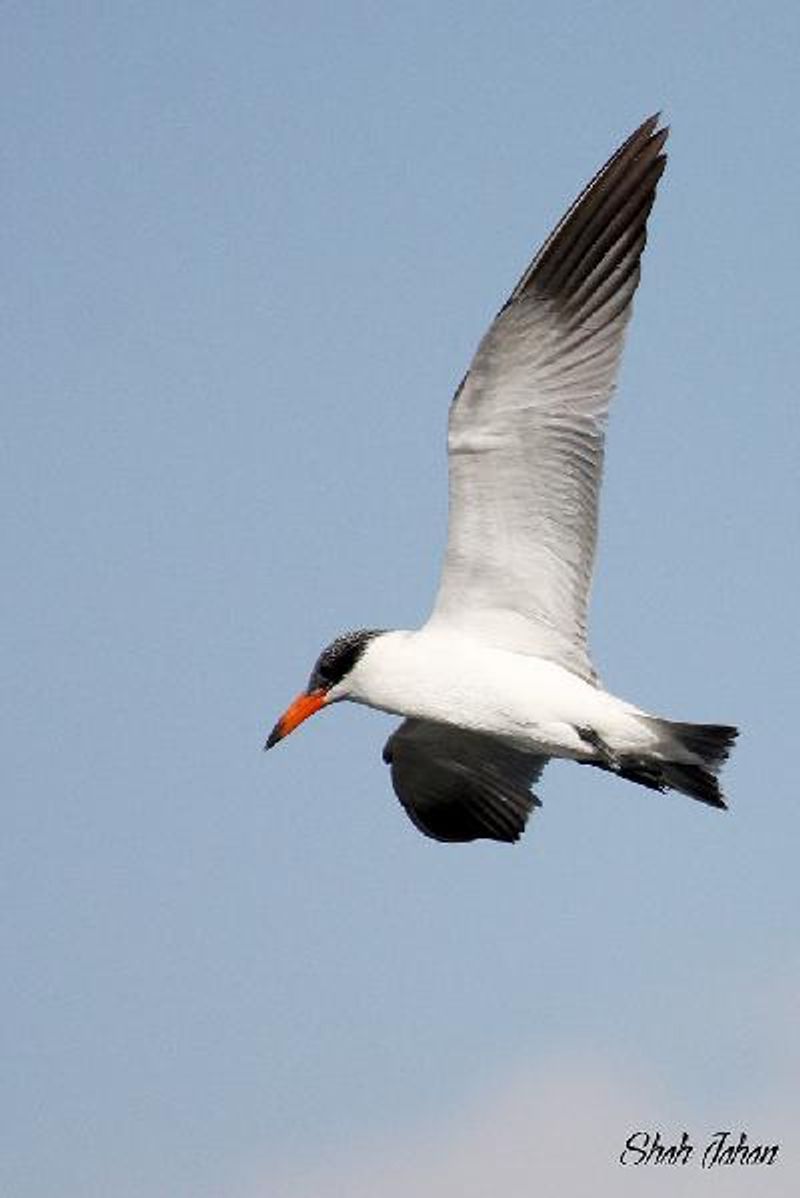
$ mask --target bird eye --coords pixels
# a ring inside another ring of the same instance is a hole
[[[321,688],[326,689],[333,684],[334,678],[332,671],[328,663],[318,662],[315,667],[310,680],[310,689],[317,689]]]

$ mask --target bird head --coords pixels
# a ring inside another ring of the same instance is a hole
[[[294,700],[276,723],[265,744],[265,749],[270,749],[307,719],[328,704],[350,698],[349,681],[368,644],[383,631],[363,629],[346,633],[336,638],[321,652],[314,665],[306,688]]]

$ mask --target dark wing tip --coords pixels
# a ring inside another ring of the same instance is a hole
[[[543,767],[544,759],[535,759],[478,734],[407,719],[392,735],[384,748],[383,759],[390,767],[393,788],[411,821],[425,835],[440,842],[460,843],[483,839],[514,843],[521,836],[531,811],[540,804],[529,788]]]
[[[664,148],[669,132],[669,126],[659,126],[660,112],[645,119],[619,147],[583,190],[546,241],[512,293],[509,304],[522,297],[531,289],[538,296],[568,305],[580,291],[581,305],[587,297],[585,283],[596,276],[598,284],[605,282],[612,272],[623,265],[629,275],[637,267],[646,239],[646,223],[667,158]]]

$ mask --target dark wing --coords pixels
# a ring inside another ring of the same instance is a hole
[[[462,842],[483,838],[509,842],[517,841],[523,830],[530,812],[539,802],[530,792],[530,787],[539,777],[548,759],[531,755],[486,735],[427,721],[406,719],[386,742],[382,757],[390,766],[393,787],[410,818],[420,831],[436,840],[448,842]]]
[[[484,337],[451,408],[449,431],[450,514],[447,546],[440,587],[431,622],[458,628],[495,646],[548,658],[590,681],[595,678],[586,643],[587,606],[595,549],[606,420],[645,244],[647,220],[666,161],[662,150],[667,134],[652,117],[627,140],[580,195],[532,263]]]

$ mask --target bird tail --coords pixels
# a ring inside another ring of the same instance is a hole
[[[644,717],[659,735],[659,742],[654,754],[645,758],[621,760],[617,772],[622,776],[651,788],[660,790],[673,789],[712,806],[723,809],[727,806],[718,781],[718,775],[738,735],[738,729],[733,726],[676,722],[654,717]]]

